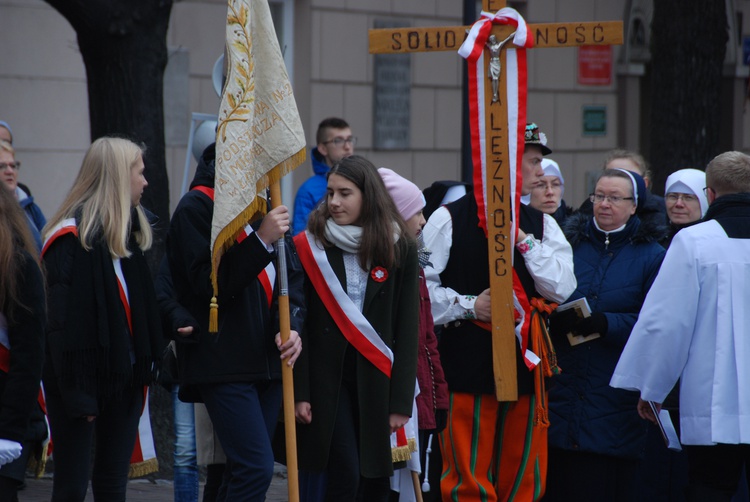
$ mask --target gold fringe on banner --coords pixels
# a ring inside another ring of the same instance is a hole
[[[392,450],[392,462],[403,462],[408,461],[411,457],[412,453],[417,452],[417,443],[415,438],[407,438],[407,444],[403,446],[393,447]]]
[[[152,458],[142,462],[131,464],[130,463],[128,477],[130,479],[141,477],[159,471],[159,466],[157,458]]]

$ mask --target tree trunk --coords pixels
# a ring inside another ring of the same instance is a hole
[[[720,124],[720,95],[723,66],[728,38],[728,28],[724,1],[686,0],[654,0],[652,31],[652,68],[650,158],[655,192],[662,193],[667,176],[676,170],[689,167],[703,169],[718,152]]]
[[[173,0],[44,0],[68,20],[76,32],[87,75],[89,112],[92,141],[102,136],[111,135],[125,137],[146,146],[144,161],[146,178],[149,184],[142,197],[142,205],[158,216],[159,222],[155,227],[154,244],[148,255],[150,269],[155,273],[164,252],[166,231],[169,223],[169,188],[165,157],[163,98],[163,76],[168,58],[166,37]],[[151,418],[161,474],[171,475],[173,445],[171,396],[160,387],[154,386],[151,393]]]
[[[173,0],[45,0],[68,20],[76,32],[87,75],[91,141],[106,135],[124,136],[147,147],[145,158],[145,173],[149,186],[143,196],[143,205],[159,217],[160,222],[156,229],[154,246],[150,257],[151,271],[156,271],[164,249],[164,238],[169,219],[169,190],[165,158],[163,95],[163,75],[168,60],[166,36]]]

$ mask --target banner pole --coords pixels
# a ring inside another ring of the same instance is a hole
[[[288,493],[290,502],[299,502],[299,480],[296,443],[296,427],[293,373],[293,369],[282,360],[283,410],[285,432],[286,454],[286,460],[288,480]],[[279,282],[278,307],[279,307],[280,332],[282,343],[286,342],[290,336],[290,315],[285,248],[286,244],[283,236],[277,243],[277,267]],[[281,204],[281,195],[280,182],[275,182],[270,187],[272,209]]]

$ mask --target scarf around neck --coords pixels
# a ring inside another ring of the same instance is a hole
[[[363,231],[362,227],[354,225],[339,225],[334,222],[332,218],[326,219],[325,238],[335,246],[346,252],[357,254],[360,246]],[[399,229],[398,225],[394,220],[393,224],[394,228],[393,239],[394,245],[399,241]]]
[[[357,254],[360,246],[362,235],[362,227],[353,225],[338,225],[330,217],[326,222],[325,234],[325,238],[335,246],[346,252]]]

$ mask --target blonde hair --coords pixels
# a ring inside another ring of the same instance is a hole
[[[85,156],[80,170],[71,190],[60,208],[43,229],[45,239],[49,237],[49,231],[66,218],[79,218],[78,231],[79,239],[84,249],[90,250],[97,239],[101,238],[105,241],[111,255],[116,258],[130,257],[131,252],[128,248],[128,240],[130,232],[132,199],[131,190],[131,172],[146,149],[126,139],[113,137],[102,137],[93,142]],[[152,229],[141,206],[137,206],[134,212],[140,223],[138,231],[134,233],[140,249],[146,250],[151,247],[153,239]]]

